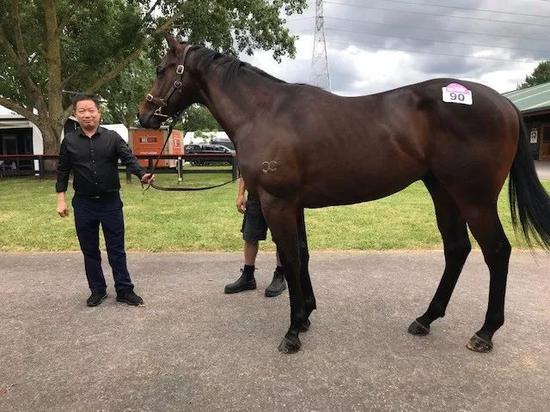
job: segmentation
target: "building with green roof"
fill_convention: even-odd
[[[534,158],[538,160],[550,160],[550,82],[531,87],[504,93],[504,96],[511,100],[521,112],[525,121],[529,134],[530,145]]]

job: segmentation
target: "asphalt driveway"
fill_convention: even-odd
[[[480,252],[472,252],[450,304],[447,317],[433,324],[432,334],[422,339],[405,333],[410,322],[424,310],[436,288],[443,266],[442,251],[402,251],[398,252],[312,253],[311,270],[318,303],[310,331],[301,335],[303,349],[295,355],[282,355],[276,349],[289,324],[288,294],[267,300],[262,293],[269,281],[274,257],[270,254],[259,255],[258,290],[230,296],[222,294],[224,284],[236,277],[241,259],[240,253],[129,254],[129,264],[139,293],[145,298],[146,307],[135,308],[116,303],[112,294],[99,308],[85,307],[87,291],[79,253],[0,254],[0,411],[58,410],[143,410],[160,411],[183,410],[308,410],[331,411],[347,410],[422,411],[549,411],[550,396],[550,256],[515,251],[511,260],[505,324],[494,338],[495,348],[490,354],[475,354],[463,346],[483,321],[487,301],[488,275]]]

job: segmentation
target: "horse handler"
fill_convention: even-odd
[[[87,95],[78,95],[73,100],[73,112],[80,126],[76,131],[66,134],[61,144],[57,173],[57,212],[62,217],[68,217],[69,211],[65,198],[70,172],[73,171],[73,186],[75,193],[72,202],[74,210],[76,231],[84,258],[85,270],[91,294],[87,301],[87,306],[97,306],[107,297],[105,280],[101,265],[101,258],[99,246],[99,227],[101,223],[105,241],[109,263],[112,269],[118,301],[136,306],[143,305],[143,299],[134,293],[134,287],[128,271],[124,242],[123,204],[119,193],[120,185],[118,169],[118,159],[135,175],[145,184],[154,181],[154,176],[145,172],[121,136],[100,126],[101,112],[97,98]]]
[[[240,177],[236,205],[238,211],[244,215],[241,231],[243,233],[244,245],[244,265],[241,271],[240,277],[234,282],[226,285],[224,289],[224,293],[229,294],[238,293],[243,291],[256,289],[256,281],[254,276],[256,259],[259,248],[259,240],[266,240],[268,226],[262,213],[260,201],[257,195],[252,194],[246,190],[246,186],[243,178]],[[265,297],[275,297],[281,294],[286,288],[285,276],[277,251],[277,265],[273,275],[273,279],[265,291]],[[248,196],[245,199],[245,190]]]

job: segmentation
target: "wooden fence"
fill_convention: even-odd
[[[174,167],[159,166],[155,169],[155,173],[177,173],[179,178],[186,173],[231,173],[233,179],[239,176],[237,160],[235,156],[230,154],[192,154],[176,155],[162,154],[159,159],[166,160],[176,160]],[[48,174],[45,169],[45,160],[57,160],[59,156],[55,155],[0,155],[0,177],[23,176],[38,176],[42,178]],[[226,163],[232,167],[226,169],[206,170],[196,167],[191,169],[185,166],[186,162],[197,164],[221,164]],[[151,171],[159,155],[135,155],[139,159],[144,159],[148,161],[148,165],[147,169]],[[131,174],[126,170],[127,181],[131,183]],[[122,171],[126,169],[122,164],[121,167]]]

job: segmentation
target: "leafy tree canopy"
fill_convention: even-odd
[[[234,54],[243,51],[249,53],[256,49],[271,50],[277,60],[284,54],[295,55],[294,38],[284,26],[284,14],[301,13],[307,4],[306,0],[97,0],[85,2],[74,0],[0,0],[0,103],[33,121],[43,131],[45,154],[56,154],[59,146],[59,137],[65,120],[71,112],[70,101],[72,95],[66,91],[81,91],[100,94],[107,102],[107,111],[114,119],[129,124],[137,109],[136,104],[150,84],[153,71],[151,65],[164,50],[162,34],[168,30],[181,35],[193,43],[206,43],[209,47]]]
[[[206,107],[197,104],[193,104],[184,114],[182,128],[186,131],[217,131],[222,129],[221,127]]]
[[[543,83],[550,82],[550,60],[542,62],[536,67],[531,75],[526,76],[525,82],[520,85],[518,89],[528,88]]]

